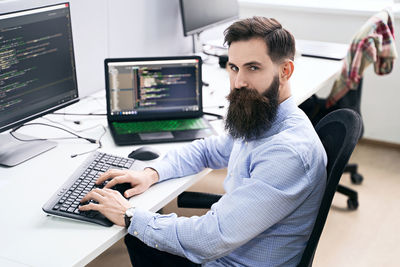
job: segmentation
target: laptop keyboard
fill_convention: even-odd
[[[116,130],[118,134],[129,134],[149,132],[177,131],[186,130],[196,130],[208,128],[208,126],[202,118],[195,118],[193,119],[188,119],[166,120],[149,121],[127,122],[113,122],[113,125]]]
[[[83,212],[79,210],[80,201],[88,192],[97,187],[100,188],[104,187],[108,181],[100,185],[95,185],[95,182],[100,175],[110,169],[128,169],[132,167],[134,160],[128,158],[115,156],[105,153],[99,152],[95,152],[86,159],[86,160],[68,180],[53,196],[43,207],[44,211],[51,214],[86,221],[95,223],[106,226],[110,226],[114,224],[110,221],[99,212],[95,211],[91,211]],[[118,184],[113,189],[118,190],[122,194],[126,189],[130,188],[130,184]]]

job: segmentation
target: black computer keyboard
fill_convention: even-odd
[[[89,211],[83,212],[78,209],[81,200],[88,192],[97,187],[102,188],[109,181],[107,181],[101,185],[95,185],[95,182],[100,175],[109,169],[129,169],[132,167],[134,160],[129,158],[115,156],[100,152],[93,152],[85,161],[53,196],[49,200],[42,208],[47,213],[58,216],[81,220],[107,226],[111,226],[114,224],[110,221],[98,211]],[[127,189],[130,188],[130,184],[120,184],[112,188],[122,193]]]

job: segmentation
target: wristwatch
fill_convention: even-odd
[[[131,207],[127,209],[124,215],[125,227],[128,228],[129,228],[133,215],[134,215],[135,207]]]

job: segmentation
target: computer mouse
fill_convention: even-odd
[[[143,146],[131,152],[128,156],[130,158],[140,160],[142,161],[153,160],[159,157],[159,153],[151,147]]]

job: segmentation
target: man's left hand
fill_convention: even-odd
[[[97,188],[88,193],[83,199],[82,197],[81,204],[90,200],[98,201],[98,204],[94,203],[90,203],[79,207],[81,211],[95,210],[100,212],[111,221],[115,224],[121,226],[125,226],[124,216],[127,209],[131,207],[131,205],[118,191],[106,188],[101,189]]]

